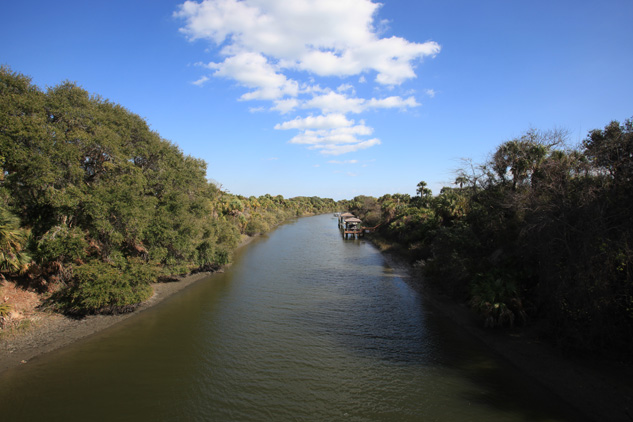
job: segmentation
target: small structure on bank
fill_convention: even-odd
[[[362,221],[349,212],[343,213],[335,213],[334,215],[338,220],[338,226],[341,230],[345,238],[349,235],[357,237],[362,237],[366,233],[373,233],[383,224],[381,223],[373,227],[366,227],[362,226]]]
[[[341,230],[344,237],[347,238],[348,236],[361,237],[364,233],[362,225],[362,221],[350,213],[341,213],[338,219],[338,225]]]
[[[348,212],[344,212],[346,213],[339,213],[338,218],[338,227],[340,228],[344,228],[346,218],[352,218],[355,216],[354,215]]]

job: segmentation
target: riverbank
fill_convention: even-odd
[[[483,329],[481,322],[466,306],[456,303],[438,293],[426,289],[413,268],[393,254],[385,251],[384,256],[388,263],[403,280],[422,293],[426,301],[437,313],[454,322],[463,330],[464,334],[476,337],[508,362],[520,369],[528,377],[532,377],[561,400],[575,407],[589,420],[632,421],[633,375],[630,367],[596,361],[565,359],[554,349],[530,336],[528,332],[517,330],[493,330]],[[133,313],[113,316],[92,316],[79,320],[70,319],[57,314],[43,314],[41,319],[34,321],[31,328],[10,339],[0,340],[0,373],[8,368],[19,366],[24,361],[26,365],[38,356],[81,340],[138,314],[197,282],[213,282],[213,277],[207,278],[209,274],[202,273],[180,278],[175,282],[155,284],[155,294]],[[242,246],[250,242],[254,238],[245,238]]]
[[[91,315],[80,319],[72,318],[53,312],[34,309],[25,321],[24,328],[15,327],[11,332],[5,332],[0,339],[0,373],[10,368],[26,364],[32,359],[44,354],[51,352],[83,339],[132,317],[158,304],[182,290],[202,280],[212,281],[213,273],[206,272],[176,277],[174,281],[153,284],[154,293],[151,298],[141,304],[132,312],[114,315]],[[243,236],[238,249],[252,242],[256,237]],[[225,271],[221,268],[218,272]]]
[[[544,387],[575,408],[590,421],[633,421],[633,367],[620,363],[587,358],[567,358],[551,345],[542,341],[528,329],[484,329],[481,319],[464,304],[457,303],[448,297],[425,286],[422,278],[415,269],[395,253],[391,253],[382,246],[381,250],[388,264],[404,277],[406,283],[422,294],[430,306],[436,311],[463,329],[465,334],[473,336],[508,362],[523,372],[526,376],[534,379]]]

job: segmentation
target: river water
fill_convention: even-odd
[[[420,421],[556,421],[577,420],[577,415],[536,384],[433,311],[428,300],[409,287],[404,276],[388,266],[381,254],[366,240],[342,239],[335,220],[329,215],[294,220],[238,252],[234,265],[225,272],[201,281],[159,305],[90,338],[6,372],[0,376],[0,421]]]

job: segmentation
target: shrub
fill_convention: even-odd
[[[4,304],[0,304],[0,319],[4,318],[4,317],[8,316],[9,313],[11,309],[11,305],[7,303],[2,303]]]
[[[215,251],[215,262],[220,265],[224,265],[229,263],[230,261],[231,255],[229,251],[225,248],[219,248],[219,249]]]
[[[249,236],[254,236],[254,235],[267,233],[270,229],[268,225],[265,220],[264,220],[259,216],[254,216],[246,225],[245,233]]]
[[[85,238],[85,234],[78,228],[70,228],[66,225],[60,225],[52,228],[48,231],[37,241],[36,248],[37,256],[41,262],[51,262],[55,261],[68,262],[75,260],[85,259],[87,255],[88,243]]]
[[[484,326],[489,327],[502,326],[506,325],[513,326],[517,318],[524,323],[526,319],[526,315],[519,298],[516,283],[510,279],[497,274],[492,273],[484,275],[479,275],[477,280],[471,286],[471,298],[470,305],[484,317]]]
[[[69,314],[82,315],[104,313],[116,313],[133,311],[139,303],[151,297],[152,289],[147,280],[137,279],[133,270],[131,274],[124,273],[118,268],[110,264],[98,261],[92,261],[74,269],[73,278],[69,286],[56,294],[53,299],[59,302],[60,310]]]

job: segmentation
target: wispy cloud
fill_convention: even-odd
[[[357,164],[358,162],[358,160],[349,160],[341,161],[335,160],[331,160],[327,162],[331,164]]]
[[[397,95],[369,99],[358,97],[353,82],[363,84],[371,80],[378,86],[395,88],[416,77],[415,65],[426,57],[432,57],[440,52],[440,46],[431,40],[423,43],[412,42],[398,36],[382,37],[387,29],[386,20],[375,21],[380,4],[367,0],[244,0],[205,0],[199,1],[185,1],[173,15],[185,22],[181,30],[190,40],[207,40],[218,47],[221,60],[204,65],[210,73],[201,77],[195,84],[202,85],[212,77],[231,79],[248,90],[238,98],[243,101],[271,101],[270,110],[286,115],[293,113],[300,115],[295,119],[276,125],[275,129],[295,129],[301,132],[289,141],[295,144],[303,144],[326,155],[336,155],[359,150],[380,144],[380,140],[358,138],[372,132],[365,124],[353,125],[345,115],[380,109],[406,109],[419,106],[414,96],[405,97]],[[301,111],[316,110],[321,116],[301,116]],[[344,81],[330,87],[331,77],[340,77]],[[324,77],[320,82],[326,86],[317,85],[315,78]]]
[[[191,83],[194,85],[201,86],[205,84],[210,78],[207,76],[205,75],[203,76],[197,80]]]

